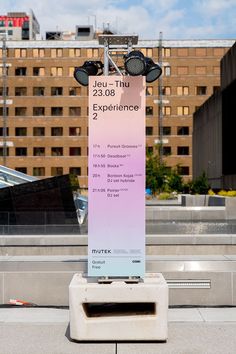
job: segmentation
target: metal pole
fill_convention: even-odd
[[[160,156],[160,163],[164,162],[163,161],[163,94],[162,89],[163,91],[162,82],[162,74],[159,78],[158,83],[159,105],[159,128],[159,132],[160,150],[159,149]],[[159,59],[158,57],[159,64],[161,68],[163,67],[162,52],[162,32],[160,32],[159,43],[159,49],[158,53]]]
[[[2,75],[3,83],[3,165],[6,166],[7,164],[7,68],[6,57],[7,53],[6,44],[6,34],[4,34],[2,40],[2,55],[3,71]]]
[[[105,40],[104,43],[104,76],[108,76],[109,74],[109,47],[108,40]]]

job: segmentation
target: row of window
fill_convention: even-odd
[[[33,136],[45,136],[45,127],[33,127]],[[51,136],[63,136],[63,127],[51,127]],[[81,134],[81,127],[69,127],[69,136],[80,136]],[[16,127],[15,130],[15,136],[27,136],[27,127]],[[177,127],[177,135],[189,135],[189,127],[187,126],[179,126],[181,127]],[[171,127],[169,126],[164,126],[163,129],[163,135],[171,135]],[[147,128],[146,126],[146,135],[148,136],[153,135],[153,127],[148,126]],[[3,128],[0,127],[0,136],[3,136],[4,134]],[[9,128],[7,128],[6,130],[6,134],[8,137],[9,133]]]
[[[36,176],[41,177],[45,176],[45,167],[33,167],[33,176]],[[63,167],[51,167],[51,176],[55,176],[62,175],[64,174]],[[69,167],[69,172],[70,174],[74,174],[80,176],[81,174],[81,167]],[[28,170],[27,167],[15,167],[15,170],[23,173],[28,174]]]
[[[28,156],[28,148],[26,147],[16,147],[15,150],[15,156]],[[33,156],[46,156],[45,151],[45,147],[33,147]],[[51,147],[51,156],[64,156],[63,153],[63,147]],[[67,156],[81,156],[81,147],[70,147],[69,150],[69,155]],[[3,156],[3,149],[1,146],[0,151],[0,156]],[[7,148],[7,156],[9,156],[9,148]]]
[[[63,96],[65,92],[70,96],[77,96],[81,95],[81,87],[69,87],[68,90],[60,86],[54,86],[49,88],[51,96]],[[190,94],[190,86],[179,86],[175,88],[170,86],[164,86],[162,89],[162,95],[168,96],[169,95],[176,91],[177,96],[186,96]],[[32,92],[33,96],[44,96],[47,88],[39,86],[40,87],[33,87]],[[27,96],[28,90],[27,92],[28,87],[15,87],[15,96]],[[209,94],[207,91],[207,86],[195,86],[195,95],[205,95]],[[153,95],[153,86],[147,86],[146,89],[146,95],[148,96]],[[220,88],[218,86],[213,86],[213,93]],[[4,88],[0,87],[0,96],[4,95],[3,94],[3,89]],[[6,91],[7,96],[9,90],[7,86]]]
[[[15,58],[24,58],[28,57],[41,58],[46,57],[56,58],[60,58],[69,56],[71,58],[76,57],[80,57],[82,53],[80,48],[70,48],[66,49],[60,48],[51,48],[47,49],[43,48],[34,48],[30,51],[24,48],[15,48],[13,54]],[[224,56],[225,48],[213,48],[213,49],[211,54],[206,51],[211,48],[175,48],[175,55],[183,57],[194,56],[200,57],[209,55],[218,56]],[[99,57],[99,48],[87,48],[86,51],[86,56],[90,58],[91,57]],[[140,48],[139,50],[146,56],[153,57],[153,48]],[[173,54],[171,48],[162,48],[162,57],[169,57]],[[2,50],[0,50],[0,58],[2,55]],[[67,52],[63,53],[64,49]]]
[[[173,107],[169,106],[164,106],[163,105],[162,110],[163,115],[167,116],[177,114],[175,115],[181,116],[190,115],[190,107],[188,106],[180,106],[176,107],[176,111],[174,114],[173,109]],[[81,116],[81,107],[68,107],[68,116],[72,116],[77,117]],[[32,115],[35,116],[45,116],[46,111],[45,107],[33,107],[32,110]],[[50,107],[50,115],[53,116],[63,116],[63,107]],[[27,116],[27,107],[15,107],[15,116]],[[151,106],[147,106],[146,109],[146,115],[149,116],[153,116],[154,112],[154,108]],[[0,116],[4,115],[3,114],[3,107],[0,107]],[[9,111],[8,106],[6,110],[6,115],[8,116],[9,115]],[[199,107],[197,106],[196,105],[195,110]],[[87,116],[88,114],[88,107],[87,109]]]
[[[177,128],[177,135],[184,136],[182,135],[188,136],[189,134],[189,127],[187,126],[180,126],[178,127]],[[163,135],[168,136],[172,134],[172,130],[170,126],[165,126],[162,128],[163,134]],[[146,135],[148,136],[153,135],[153,127],[148,126],[147,128],[146,126]]]
[[[74,73],[74,67],[64,68],[60,66],[55,67],[51,67],[46,69],[45,67],[33,67],[31,71],[27,71],[27,67],[15,67],[15,76],[28,76],[26,75],[33,76],[61,76],[65,75],[66,76],[73,77]],[[213,66],[211,73],[210,71],[210,67],[204,66],[196,66],[194,72],[191,72],[191,74],[200,75],[206,75],[207,73],[211,74],[220,75],[220,66]],[[181,76],[190,74],[190,66],[178,66],[173,74]],[[172,68],[169,66],[163,66],[163,76],[172,76]],[[0,76],[4,75],[2,66],[0,68]],[[7,76],[9,71],[7,67]]]
[[[33,127],[33,136],[45,136],[45,127]],[[51,127],[51,136],[63,136],[63,127]],[[69,127],[69,136],[80,136],[81,134],[81,127]],[[27,136],[27,128],[25,127],[16,127],[15,130],[15,136]],[[0,136],[2,136],[4,135],[3,128],[0,127]],[[7,128],[7,137],[9,134],[9,128]]]
[[[81,95],[81,87],[69,87],[68,90],[66,88],[66,94],[68,94],[70,96],[77,96]],[[61,96],[63,95],[65,90],[64,89],[63,87],[52,87],[50,88],[51,96]],[[44,96],[46,91],[45,87],[39,87],[41,86],[37,87],[34,87],[32,88],[32,92],[33,96]],[[26,87],[15,87],[15,92],[14,90],[15,96],[27,96],[28,90],[28,88]],[[3,94],[3,89],[4,88],[0,87],[0,96],[4,95]],[[8,86],[6,89],[6,94],[8,97],[9,90]]]
[[[68,115],[76,117],[77,116],[81,116],[81,107],[68,107]],[[63,116],[63,107],[50,107],[50,115],[53,116]],[[45,107],[33,107],[32,115],[35,116],[45,116]],[[27,107],[15,107],[15,116],[27,116]],[[0,116],[3,115],[3,107],[0,107]],[[7,106],[6,114],[9,115],[9,110]]]
[[[44,176],[46,171],[45,167],[33,167],[33,176],[43,177]],[[63,175],[64,173],[63,167],[59,166],[57,167],[51,167],[51,176]],[[178,166],[178,171],[180,175],[183,175],[188,176],[189,174],[190,169],[189,166]],[[74,174],[80,176],[81,176],[81,167],[69,167],[69,172],[70,174]],[[28,170],[27,167],[15,167],[15,170],[23,173],[28,174]],[[171,167],[168,168],[171,169]]]

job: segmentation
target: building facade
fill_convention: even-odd
[[[5,33],[7,40],[35,40],[40,32],[40,26],[34,13],[31,9],[28,14],[24,12],[10,12],[5,15],[0,15],[0,35]]]
[[[25,41],[6,41],[6,51],[0,48],[0,125],[0,164],[5,164],[9,167],[28,174],[40,177],[46,177],[70,173],[78,175],[81,187],[87,187],[88,161],[88,88],[78,85],[73,76],[74,68],[81,65],[87,60],[103,60],[103,48],[96,40],[84,41],[45,40]],[[163,40],[161,49],[163,66],[162,87],[162,115],[163,149],[164,159],[169,167],[179,166],[180,173],[187,179],[192,179],[192,140],[193,112],[220,87],[220,60],[233,44],[233,40],[181,40],[177,41]],[[146,92],[146,141],[147,149],[152,150],[159,138],[159,94],[158,81],[147,85]],[[139,41],[135,48],[142,51],[146,56],[152,57],[154,61],[158,61],[160,53],[158,40],[152,41]],[[5,78],[5,96],[2,88],[3,76],[3,63],[5,59],[7,71]],[[3,112],[3,100],[7,106],[5,118]],[[5,159],[3,145],[5,140],[7,148]],[[122,60],[117,56],[117,62]]]
[[[234,144],[235,139],[236,121],[235,122],[236,108],[235,96],[236,88],[236,42],[221,60],[221,85],[219,90],[213,95],[194,113],[193,126],[193,176],[197,177],[205,170],[212,188],[219,189],[236,189],[236,168]]]

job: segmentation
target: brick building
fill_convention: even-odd
[[[78,174],[81,187],[87,185],[88,135],[88,89],[78,85],[73,77],[74,67],[83,64],[86,59],[103,60],[103,46],[99,46],[97,40],[82,41],[76,40],[52,40],[19,41],[8,40],[6,44],[6,53],[0,48],[0,96],[3,95],[2,83],[3,79],[3,61],[5,60],[7,68],[7,74],[5,80],[7,97],[0,97],[0,165],[5,163],[9,167],[34,176],[45,177],[70,173]],[[163,148],[164,158],[168,166],[172,167],[178,164],[181,172],[185,179],[192,179],[192,118],[194,111],[220,86],[220,61],[223,56],[233,44],[234,40],[164,40],[162,44],[163,75],[162,79],[163,115]],[[158,118],[158,81],[147,85],[146,108],[146,145],[151,150],[159,137]],[[159,40],[153,41],[140,41],[136,47],[156,62],[159,58]],[[6,118],[3,117],[3,99],[7,103]],[[7,146],[7,155],[5,160],[3,154],[3,140]],[[3,137],[4,129],[4,123],[7,127],[7,136]]]

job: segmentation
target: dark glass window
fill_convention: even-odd
[[[27,156],[27,148],[25,147],[17,147],[19,148],[15,148],[15,156]]]

